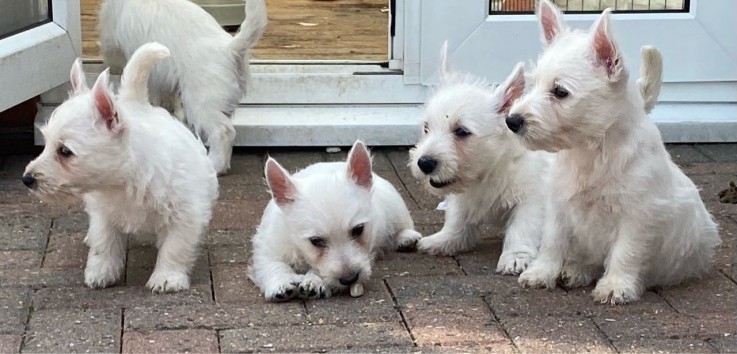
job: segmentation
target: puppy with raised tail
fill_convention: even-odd
[[[114,95],[110,87],[108,70],[104,71],[91,89],[87,86],[80,59],[75,62],[71,71],[72,92],[70,98],[58,107],[41,130],[45,140],[45,147],[42,153],[26,167],[22,180],[32,193],[47,201],[65,202],[82,199],[90,219],[85,242],[90,248],[84,275],[86,285],[93,288],[108,287],[118,280],[125,269],[126,234],[155,234],[159,251],[155,268],[146,286],[156,292],[171,292],[189,288],[189,274],[197,255],[197,249],[211,216],[211,208],[217,196],[217,180],[216,173],[200,141],[165,110],[149,105],[147,89],[148,75],[155,63],[169,56],[169,49],[157,43],[148,43],[134,52],[122,75],[119,95]]]
[[[266,207],[257,232],[252,238],[253,252],[252,263],[249,267],[249,277],[261,290],[268,301],[283,301],[297,296],[305,298],[325,298],[338,291],[351,288],[351,295],[358,296],[364,291],[358,284],[366,283],[372,273],[372,261],[388,251],[413,247],[421,235],[416,231],[409,212],[400,195],[391,184],[372,172],[370,155],[365,145],[358,140],[350,151],[346,162],[317,163],[291,175],[270,157],[265,166],[265,176],[273,198]]]
[[[532,84],[526,93],[511,106],[507,124],[530,149],[559,152],[552,169],[551,190],[547,204],[548,214],[539,256],[519,278],[520,285],[553,288],[560,277],[566,287],[585,286],[598,279],[593,295],[595,300],[604,303],[621,304],[637,300],[647,287],[672,285],[701,276],[709,270],[715,246],[720,243],[716,225],[706,209],[693,182],[671,161],[657,128],[646,116],[656,100],[639,95],[653,89],[654,80],[641,80],[639,89],[628,84],[628,72],[613,34],[609,10],[605,10],[589,31],[570,30],[565,24],[561,14],[552,2],[541,0],[538,11],[545,49],[531,74]],[[659,70],[660,56],[654,48],[644,48],[644,66]]]
[[[230,119],[246,89],[250,51],[262,35],[267,23],[265,0],[246,0],[246,16],[238,34],[233,37],[221,28],[217,21],[204,10],[192,2],[185,0],[105,0],[101,6],[99,28],[102,51],[106,64],[114,68],[121,68],[139,46],[147,42],[156,41],[168,47],[172,53],[172,58],[155,66],[150,77],[150,101],[155,105],[166,108],[180,119],[184,118],[197,134],[203,135],[210,148],[209,156],[218,174],[229,170],[233,142],[236,132]]]
[[[473,247],[479,238],[479,225],[489,221],[505,232],[503,250],[495,271],[505,274],[520,274],[537,255],[544,218],[544,201],[549,190],[547,186],[548,170],[554,155],[544,152],[530,152],[505,125],[505,117],[514,100],[521,96],[524,89],[523,64],[518,64],[508,78],[494,90],[480,79],[450,70],[447,61],[447,42],[441,51],[440,83],[425,107],[423,131],[420,140],[410,152],[410,167],[414,176],[423,181],[431,193],[447,197],[447,208],[444,227],[437,233],[421,239],[417,250],[435,255],[453,255]]]

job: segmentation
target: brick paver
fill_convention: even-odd
[[[157,252],[154,238],[135,237],[128,240],[126,273],[115,287],[91,290],[83,285],[87,248],[82,242],[89,222],[80,205],[70,207],[44,204],[29,195],[17,178],[32,156],[19,155],[0,158],[0,352],[200,352],[280,352],[284,351],[373,352],[737,352],[737,205],[719,203],[716,193],[737,179],[737,144],[668,145],[675,162],[694,180],[719,225],[723,243],[716,251],[714,269],[707,277],[679,286],[648,291],[638,303],[615,307],[595,303],[590,296],[593,286],[577,289],[536,290],[519,288],[515,277],[494,274],[503,239],[492,225],[480,226],[482,238],[473,250],[451,257],[431,257],[414,253],[393,253],[376,262],[364,296],[355,299],[343,293],[326,300],[267,303],[247,276],[246,267],[250,258],[250,241],[269,197],[262,175],[267,152],[251,150],[234,153],[231,173],[220,178],[220,195],[198,259],[191,275],[192,289],[176,294],[153,294],[143,286],[154,268]],[[373,162],[376,172],[396,186],[410,209],[418,230],[427,236],[442,228],[444,213],[435,209],[441,199],[429,194],[409,172],[407,148],[375,149]],[[291,150],[277,149],[268,152],[292,172],[317,161],[344,161],[348,150],[330,154],[321,149]]]

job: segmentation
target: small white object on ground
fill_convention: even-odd
[[[447,210],[447,200],[445,199],[441,201],[436,208],[436,210],[443,210],[443,211]]]
[[[327,147],[326,150],[327,153],[337,153],[341,151],[341,148],[339,147]]]
[[[354,283],[350,288],[350,295],[353,297],[359,297],[363,295],[364,293],[364,288],[362,284],[360,283]]]

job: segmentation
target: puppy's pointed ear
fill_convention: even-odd
[[[592,25],[591,36],[591,51],[594,62],[594,64],[605,69],[608,77],[611,81],[619,81],[624,71],[624,67],[622,57],[611,31],[611,10],[606,8],[602,13],[598,20]]]
[[[269,157],[265,166],[265,176],[273,198],[279,207],[283,207],[289,205],[295,201],[298,193],[296,187],[289,174],[277,161],[270,157]]]
[[[371,189],[373,178],[371,160],[369,152],[364,143],[359,140],[355,142],[351,150],[348,155],[347,162],[347,175],[359,186],[367,189]]]
[[[540,0],[537,10],[537,13],[540,25],[541,33],[541,41],[546,46],[552,43],[556,37],[565,27],[565,23],[563,20],[562,14],[558,9],[556,5],[547,0]]]
[[[105,124],[109,131],[116,133],[120,132],[121,126],[113,98],[113,94],[109,86],[109,69],[105,69],[98,77],[92,89],[95,109],[95,118]]]
[[[513,103],[523,95],[525,86],[524,69],[524,63],[520,61],[514,68],[512,72],[503,83],[496,88],[495,94],[497,97],[498,105],[496,109],[497,113],[506,115],[509,111]]]
[[[72,86],[72,94],[84,93],[90,90],[86,82],[85,74],[83,70],[81,58],[77,58],[73,64],[71,69],[70,76],[70,82]]]
[[[439,59],[440,59],[439,73],[439,77],[440,83],[444,83],[450,80],[451,72],[449,64],[447,59],[448,53],[448,41],[446,40],[441,47]]]

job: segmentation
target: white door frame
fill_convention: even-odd
[[[81,38],[80,5],[79,0],[51,0],[51,12],[52,22],[40,25],[0,40],[0,76],[4,90],[0,96],[0,111],[4,110],[53,88],[69,80],[69,69],[74,60],[81,54]]]

